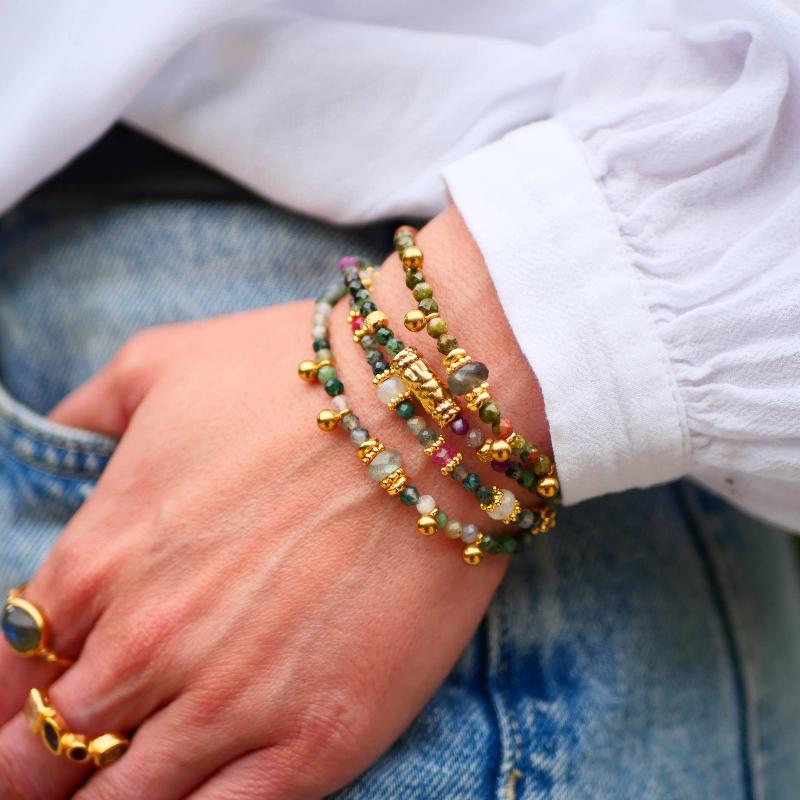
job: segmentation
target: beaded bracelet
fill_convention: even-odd
[[[443,527],[448,538],[461,539],[465,546],[462,553],[463,561],[469,565],[479,565],[485,554],[513,554],[522,550],[531,537],[520,533],[498,537],[482,532],[473,524],[462,525],[439,509],[432,495],[421,495],[415,487],[409,485],[399,452],[387,449],[376,437],[371,437],[367,429],[361,426],[359,419],[348,406],[343,382],[338,378],[328,335],[330,315],[334,306],[346,293],[338,279],[316,301],[312,318],[312,338],[316,359],[301,362],[298,368],[299,377],[307,382],[320,381],[331,398],[332,409],[325,409],[318,414],[317,424],[322,431],[331,431],[341,423],[342,428],[349,432],[351,441],[356,445],[359,458],[367,468],[369,478],[377,483],[391,496],[398,496],[404,505],[415,505],[420,515],[417,524],[418,532],[429,537]],[[369,280],[369,271],[364,271],[363,278]]]
[[[422,356],[395,336],[384,313],[378,309],[352,258],[341,261],[344,283],[351,296],[351,310],[347,320],[353,332],[353,340],[361,345],[366,353],[366,359],[375,374],[373,381],[382,402],[402,419],[406,420],[409,431],[418,438],[426,456],[431,457],[443,476],[451,476],[461,484],[465,490],[476,495],[482,509],[493,520],[515,525],[524,531],[539,533],[547,531],[554,525],[555,515],[551,509],[543,510],[523,509],[513,492],[495,487],[483,486],[477,473],[467,471],[462,462],[464,455],[447,443],[443,435],[425,426],[423,418],[415,416],[414,397],[441,427],[449,424],[460,436],[469,432],[469,423],[459,414],[460,409],[456,400],[452,398]],[[393,357],[386,356],[380,351],[383,346]]]
[[[560,488],[554,465],[549,457],[514,431],[512,422],[503,416],[491,394],[488,382],[489,371],[485,364],[472,359],[448,330],[448,323],[439,316],[439,308],[431,287],[425,280],[422,270],[424,260],[422,251],[415,242],[416,230],[410,226],[401,226],[394,234],[394,246],[400,257],[405,273],[405,281],[418,303],[418,308],[408,312],[404,320],[405,327],[412,332],[419,332],[424,329],[436,340],[437,348],[443,356],[443,363],[448,374],[448,386],[454,395],[463,395],[468,408],[476,412],[483,422],[491,425],[493,434],[500,438],[483,440],[477,435],[469,442],[476,450],[479,458],[518,482],[523,487],[549,501],[557,502]],[[519,456],[521,460],[516,462],[510,456]]]

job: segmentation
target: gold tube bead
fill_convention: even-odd
[[[468,409],[474,412],[479,411],[482,406],[492,401],[491,391],[488,382],[484,382],[464,396],[464,401]]]
[[[101,768],[107,767],[114,763],[122,757],[127,750],[129,745],[129,740],[121,735],[113,733],[107,733],[92,739],[89,743],[88,747],[89,753],[96,767]]]

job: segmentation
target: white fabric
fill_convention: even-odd
[[[800,20],[790,5],[776,0],[676,0],[607,3],[584,0],[405,2],[218,0],[140,0],[136,4],[75,0],[45,4],[16,1],[0,5],[1,209],[7,208],[120,119],[207,163],[276,202],[338,222],[364,222],[388,215],[433,214],[446,204],[448,186],[486,259],[513,328],[542,385],[566,502],[690,474],[750,511],[791,528],[800,528]]]

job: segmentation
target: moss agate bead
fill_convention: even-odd
[[[328,381],[324,384],[325,391],[329,396],[334,397],[340,394],[344,391],[344,387],[341,381],[335,378]]]
[[[414,403],[409,400],[402,400],[397,406],[395,410],[399,417],[404,420],[409,420],[414,416],[415,410]]]
[[[437,348],[441,354],[447,355],[451,350],[455,349],[458,345],[457,339],[450,334],[444,334],[437,339]]]
[[[424,276],[422,272],[418,270],[409,270],[405,276],[405,281],[406,285],[409,289],[413,289],[419,284],[424,282]]]
[[[489,402],[480,408],[479,412],[479,416],[482,421],[486,423],[493,423],[500,418],[500,411],[497,405],[493,402]]]
[[[414,486],[407,486],[400,493],[400,500],[405,505],[415,505],[418,503],[420,496],[419,492]]]
[[[376,350],[369,350],[366,357],[367,363],[371,366],[384,359],[380,351]]]
[[[541,455],[536,460],[533,466],[533,471],[539,476],[546,475],[550,470],[552,465],[550,460],[546,455]]]
[[[448,327],[447,322],[441,318],[433,318],[428,322],[427,329],[428,334],[434,338],[438,338],[442,335],[447,333]]]
[[[386,342],[385,346],[387,351],[393,356],[398,354],[405,346],[402,340],[393,337]]]
[[[477,387],[489,378],[489,369],[483,362],[472,361],[461,367],[449,376],[447,384],[450,391],[457,396],[463,396]]]
[[[315,352],[317,352],[323,349],[329,349],[330,345],[328,340],[324,338],[318,338],[313,341],[313,348]]]
[[[337,372],[335,367],[331,365],[325,365],[320,367],[317,373],[317,378],[320,383],[324,384],[331,380],[335,379],[337,376]]]
[[[425,448],[429,447],[432,443],[438,439],[439,434],[434,430],[429,428],[425,428],[425,429],[421,431],[418,438],[421,445]]]
[[[469,473],[463,481],[463,485],[466,490],[471,492],[475,492],[481,487],[481,483],[480,478],[476,473]]]
[[[440,529],[444,528],[448,523],[448,516],[445,512],[440,510],[436,513],[435,518],[437,526]]]
[[[375,362],[372,366],[374,375],[379,375],[388,370],[390,365],[384,360],[380,360]]]
[[[440,311],[439,310],[438,302],[432,298],[425,298],[419,302],[418,306],[419,310],[420,310],[426,314],[429,314]]]
[[[427,298],[431,298],[433,294],[432,286],[423,281],[415,286],[412,291],[414,297],[417,301],[421,301]]]
[[[375,334],[375,338],[379,344],[384,345],[391,339],[394,338],[393,333],[391,329],[384,327],[382,327],[377,330]]]
[[[476,496],[479,502],[484,505],[492,502],[494,495],[492,487],[486,486],[480,486],[476,492]]]
[[[385,478],[397,470],[402,464],[402,458],[400,453],[395,450],[384,450],[377,455],[367,467],[367,477],[375,483],[379,483]]]

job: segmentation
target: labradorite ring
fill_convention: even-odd
[[[22,597],[23,586],[10,590],[0,614],[0,626],[7,644],[16,655],[27,658],[39,658],[68,667],[72,662],[61,658],[48,648],[49,626],[43,613],[32,603]]]

